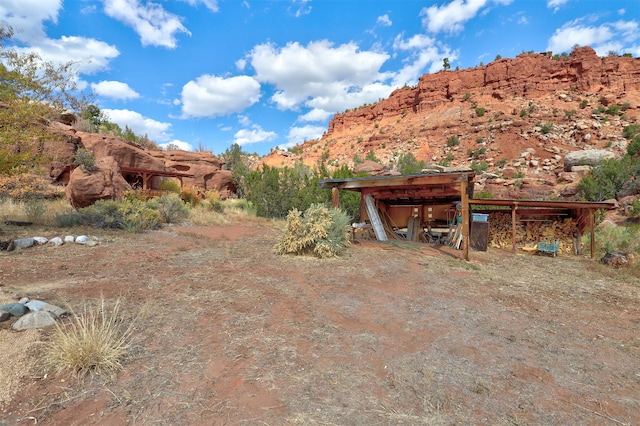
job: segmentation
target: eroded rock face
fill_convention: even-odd
[[[106,199],[115,199],[123,196],[125,191],[131,189],[131,187],[122,176],[119,166],[115,159],[109,155],[96,160],[96,170],[88,172],[81,168],[76,168],[71,174],[70,179],[64,194],[74,208],[81,208],[89,206],[99,200]]]

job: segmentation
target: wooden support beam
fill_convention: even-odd
[[[469,234],[470,228],[469,199],[467,191],[468,178],[466,174],[463,174],[460,183],[461,202],[462,208],[462,244],[463,256],[465,260],[469,261]]]
[[[339,192],[338,188],[334,187],[332,189],[332,207],[336,209],[339,208],[340,208],[340,201]]]
[[[511,207],[512,217],[512,252],[516,254],[516,216],[517,204],[513,204]]]
[[[596,244],[595,243],[595,211],[591,209],[589,211],[589,223],[590,239],[591,259],[594,259],[595,257]]]

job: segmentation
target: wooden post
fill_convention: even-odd
[[[464,173],[461,180],[461,193],[462,215],[462,244],[463,256],[465,260],[469,261],[469,224],[470,220],[469,209],[469,201],[467,189],[468,181],[468,176]]]
[[[589,223],[590,237],[590,241],[591,259],[595,259],[595,252],[596,248],[595,241],[595,212],[593,209],[589,209]]]
[[[339,191],[337,187],[333,187],[332,190],[332,207],[338,209],[336,208],[340,208],[340,202]]]
[[[512,251],[515,255],[516,251],[516,214],[517,204],[515,204],[511,206],[512,214]]]

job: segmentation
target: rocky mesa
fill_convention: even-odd
[[[366,159],[372,159],[392,170],[401,154],[411,153],[419,160],[445,167],[466,167],[475,166],[485,172],[479,180],[483,189],[485,185],[498,196],[516,196],[524,190],[560,194],[567,185],[579,178],[580,172],[565,168],[564,160],[568,154],[577,151],[604,150],[618,158],[626,152],[627,140],[621,136],[624,126],[638,123],[640,115],[640,59],[628,57],[598,57],[591,47],[580,47],[566,57],[555,58],[548,54],[523,53],[515,58],[499,59],[487,65],[467,69],[423,75],[416,86],[396,89],[387,99],[334,115],[321,139],[308,141],[288,151],[275,149],[263,159],[263,163],[272,166],[291,166],[300,161],[310,166],[322,161],[331,166],[347,165],[353,167]],[[514,187],[514,176],[520,177],[520,187]]]

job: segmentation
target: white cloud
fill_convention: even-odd
[[[182,141],[177,139],[172,140],[172,141],[160,144],[158,144],[158,146],[165,150],[169,147],[169,148],[173,148],[185,151],[193,151],[193,146],[187,142]]]
[[[562,52],[569,51],[574,45],[587,46],[591,46],[601,55],[606,54],[613,44],[619,44],[621,50],[623,47],[619,42],[613,39],[621,38],[625,41],[631,43],[640,38],[638,30],[638,23],[635,21],[619,21],[611,23],[604,23],[598,26],[591,26],[583,25],[581,20],[578,19],[567,23],[557,30],[550,39],[547,46],[547,50],[555,52]]]
[[[77,72],[84,74],[91,74],[103,70],[107,68],[111,59],[117,57],[120,53],[116,47],[101,41],[89,38],[74,36],[64,36],[59,39],[44,39],[40,40],[35,44],[28,48],[15,49],[22,52],[36,52],[42,59],[55,65],[60,65],[72,62]]]
[[[626,13],[626,10],[622,8],[623,9],[620,9],[617,11],[618,15],[622,16],[623,15]]]
[[[91,88],[97,95],[117,100],[127,100],[139,98],[140,94],[133,90],[125,83],[117,81],[101,81],[98,83],[92,83]]]
[[[435,5],[422,9],[419,15],[423,17],[423,26],[429,31],[433,33],[445,32],[452,33],[458,33],[463,29],[465,23],[480,13],[483,8],[491,3],[496,3],[505,5],[509,4],[514,0],[453,0],[448,4],[440,6]],[[487,13],[486,9],[481,12]]]
[[[290,13],[292,13],[295,17],[299,17],[310,13],[312,8],[310,7],[311,0],[291,0],[291,5],[289,8]]]
[[[523,24],[524,25],[528,24],[528,18],[527,20],[526,16],[522,16],[518,19],[517,23],[519,24]]]
[[[172,48],[176,48],[176,33],[185,33],[190,35],[190,32],[183,26],[179,17],[166,11],[160,4],[149,2],[141,4],[139,0],[104,0],[105,13],[109,16],[133,28],[135,32],[139,35],[143,46],[151,45]]]
[[[170,136],[169,132],[172,125],[166,122],[160,122],[144,116],[137,112],[125,109],[104,109],[102,110],[107,116],[109,121],[116,123],[123,129],[127,126],[138,135],[147,135],[149,139],[158,142],[170,141]]]
[[[287,44],[284,48],[278,48],[271,44],[257,45],[248,56],[251,64],[256,72],[256,79],[261,82],[273,84],[277,90],[272,99],[280,109],[288,109],[295,110],[309,100],[318,97],[342,96],[350,92],[356,92],[365,85],[372,83],[380,78],[379,69],[390,56],[386,53],[367,51],[359,51],[357,45],[350,43],[334,47],[331,42],[324,40],[310,43],[305,47],[296,42]]]
[[[451,63],[456,60],[458,55],[452,52],[447,48],[441,49],[437,44],[435,39],[425,35],[419,34],[405,40],[401,35],[397,36],[393,45],[394,49],[398,50],[411,52],[411,56],[405,61],[405,65],[395,74],[392,85],[395,87],[407,84],[414,85],[429,65],[429,72],[434,72],[442,70],[443,58],[447,57]]]
[[[558,11],[560,8],[562,6],[569,2],[569,0],[548,0],[547,3],[547,7],[555,10],[554,11],[554,12]]]
[[[234,142],[241,146],[246,145],[263,142],[268,142],[273,140],[278,136],[275,132],[263,130],[259,125],[253,125],[251,129],[242,129],[234,134]]]
[[[105,69],[108,65],[110,60],[121,54],[116,47],[95,39],[76,36],[64,36],[59,39],[48,39],[44,30],[44,22],[49,21],[56,25],[59,11],[63,5],[61,0],[18,0],[0,2],[0,21],[4,21],[14,29],[16,39],[30,46],[16,49],[22,53],[32,52],[37,53],[42,59],[55,65],[59,65],[74,62],[76,72],[88,74]]]
[[[254,78],[247,76],[239,76],[226,78],[209,75],[203,75],[185,84],[182,90],[182,108],[183,118],[192,117],[212,117],[241,112],[260,100],[260,85]]]
[[[285,149],[296,145],[308,140],[312,140],[320,138],[326,130],[326,127],[307,125],[309,126],[294,127],[290,128],[287,138],[288,142],[285,144],[278,147]]]
[[[392,25],[392,22],[387,14],[383,15],[378,17],[376,22],[381,25],[387,27]]]
[[[29,43],[33,43],[46,37],[43,25],[43,21],[50,21],[55,24],[57,22],[58,14],[62,6],[62,0],[16,0],[12,1],[4,1],[0,2],[0,20],[5,22],[15,30],[14,38]]]
[[[199,4],[197,3],[202,3],[206,8],[213,12],[218,12],[219,10],[218,4],[218,0],[183,0],[181,1],[185,1],[192,6],[196,6]]]
[[[327,120],[333,113],[320,108],[315,108],[307,113],[298,117],[298,120],[302,122],[323,122]]]

